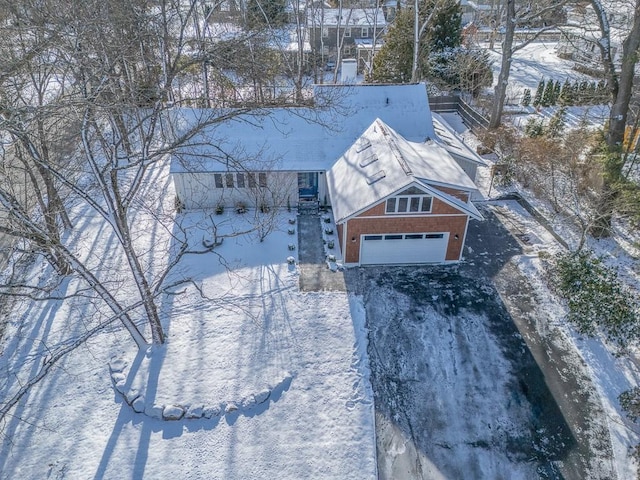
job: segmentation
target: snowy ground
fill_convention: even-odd
[[[522,126],[533,115],[539,118],[550,118],[558,108],[552,107],[541,108],[537,110],[531,106],[525,109],[519,105],[525,88],[530,89],[533,96],[541,79],[558,81],[562,84],[567,79],[572,83],[577,80],[598,81],[597,79],[578,72],[573,68],[575,62],[557,57],[555,42],[534,42],[516,51],[512,58],[505,110],[510,121],[517,126]],[[608,116],[609,107],[605,105],[593,106],[571,106],[566,109],[566,121],[568,125],[577,125],[584,120],[592,124],[602,125]],[[487,45],[480,45],[485,47],[492,61],[494,86],[497,82],[501,61],[501,48],[498,44],[492,51]],[[521,112],[510,116],[509,112]]]
[[[138,355],[126,334],[116,326],[98,335],[72,353],[22,400],[2,429],[0,479],[221,478],[376,478],[376,463],[372,395],[366,351],[365,315],[376,315],[380,325],[406,319],[417,320],[389,357],[398,363],[402,376],[389,380],[418,386],[414,380],[427,378],[430,390],[416,388],[410,396],[391,396],[390,423],[400,428],[407,423],[392,414],[405,401],[426,403],[432,414],[418,423],[430,445],[417,445],[426,478],[459,478],[476,471],[482,478],[525,478],[554,472],[563,463],[562,435],[570,435],[560,421],[550,424],[530,407],[537,405],[518,381],[516,363],[490,323],[498,317],[479,309],[499,303],[492,288],[483,302],[464,306],[471,314],[460,316],[433,308],[434,298],[420,298],[411,286],[401,295],[391,295],[390,277],[367,283],[366,304],[359,297],[341,293],[299,293],[297,270],[285,263],[293,237],[287,234],[289,214],[282,215],[280,228],[261,243],[253,236],[230,238],[213,253],[191,257],[182,265],[209,298],[202,298],[192,287],[163,299],[162,308],[168,334],[166,347]],[[607,448],[585,461],[592,478],[632,478],[634,473],[627,449],[639,440],[619,411],[616,395],[639,382],[635,359],[615,358],[600,341],[580,338],[563,321],[564,309],[548,291],[538,253],[559,248],[547,231],[511,202],[492,206],[506,226],[520,237],[520,252],[510,261],[526,278],[545,320],[535,325],[539,332],[556,339],[578,356],[564,374],[586,371],[605,413],[587,425],[588,442],[606,423],[615,463],[607,464]],[[18,304],[8,322],[2,349],[0,399],[6,399],[37,367],[50,350],[81,333],[99,307],[76,300],[63,305],[59,302]],[[616,239],[593,246],[624,267],[631,281],[639,276],[631,238],[624,243]],[[84,250],[97,262],[113,240],[96,218],[83,218]],[[203,218],[187,214],[181,218],[194,227],[190,238],[198,243],[205,234]],[[411,357],[402,349],[422,339],[431,357]],[[242,229],[247,218],[228,213],[228,228]],[[155,246],[164,245],[170,232],[158,230],[149,235]],[[488,169],[480,169],[480,189],[486,196],[489,183]],[[479,256],[483,269],[504,267],[488,256]],[[174,421],[159,420],[160,407],[168,407],[165,413],[183,417]],[[521,348],[524,335],[511,328],[514,347]],[[158,173],[155,183],[171,191],[164,171]],[[36,264],[31,273],[46,280],[47,269]],[[228,259],[233,275],[221,266],[216,252]],[[567,401],[580,404],[584,392],[577,392]],[[459,120],[447,114],[455,128],[465,130]],[[408,444],[392,444],[389,449],[404,450]],[[458,309],[458,298],[444,304]],[[133,403],[139,414],[123,400],[125,395]],[[506,192],[494,186],[492,197]],[[457,375],[464,383],[452,382]]]
[[[260,243],[254,234],[229,238],[212,253],[186,257],[180,271],[188,272],[208,298],[203,298],[192,286],[163,298],[161,308],[167,335],[166,346],[138,354],[129,337],[117,326],[97,335],[69,355],[22,399],[7,423],[1,426],[0,479],[98,479],[131,478],[139,479],[374,478],[376,474],[373,409],[366,354],[363,305],[357,298],[343,293],[299,293],[297,268],[286,263],[294,237],[287,234],[289,214],[279,216],[280,228]],[[79,299],[71,302],[24,303],[16,305],[7,326],[0,364],[4,379],[0,387],[0,399],[6,399],[35,371],[46,353],[81,333],[98,308]],[[86,218],[82,225],[85,253],[96,257],[114,241],[97,218]],[[192,227],[190,237],[197,244],[206,235],[203,218],[193,213],[180,219]],[[147,255],[163,254],[151,247],[164,245],[169,233],[160,229],[142,236],[153,242]],[[225,228],[240,230],[247,226],[245,216],[229,212]],[[32,274],[46,276],[47,268],[36,265]],[[157,175],[158,186],[167,179],[165,169]],[[232,271],[223,268],[217,254],[224,256]],[[178,416],[180,420],[160,420],[162,416]]]
[[[550,291],[545,280],[546,272],[538,256],[540,252],[552,253],[561,248],[545,228],[523,209],[514,207],[514,202],[492,202],[492,208],[500,218],[502,223],[515,235],[528,242],[524,246],[524,255],[515,257],[512,263],[526,277],[531,293],[538,300],[537,308],[544,314],[533,325],[541,335],[572,348],[577,352],[580,363],[584,363],[589,378],[599,396],[602,409],[602,420],[608,427],[610,440],[614,455],[614,467],[618,479],[635,478],[635,463],[629,458],[629,449],[640,442],[638,427],[630,423],[621,410],[617,398],[620,393],[640,384],[640,353],[636,348],[626,357],[615,356],[612,349],[600,340],[580,337],[564,320],[566,309]],[[640,291],[640,270],[637,232],[622,223],[614,223],[614,234],[610,239],[600,240],[588,239],[587,245],[598,255],[602,256],[609,265],[617,268],[623,278],[636,292]],[[552,229],[571,246],[577,245],[579,236],[571,221],[561,214],[555,213],[546,205],[516,186],[502,187],[493,184],[489,193],[491,181],[489,168],[480,168],[478,178],[478,186],[485,197],[496,198],[517,189],[540,212],[547,218]],[[444,114],[445,119],[461,134],[471,146],[476,140],[456,114]],[[537,358],[538,365],[544,362]]]

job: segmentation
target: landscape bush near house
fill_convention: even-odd
[[[568,312],[567,317],[576,327],[580,333],[591,336],[596,336],[601,332],[621,352],[625,352],[640,340],[640,324],[638,320],[640,313],[640,305],[636,293],[627,288],[619,278],[615,269],[606,266],[602,259],[595,256],[591,251],[583,250],[577,252],[558,254],[551,263],[552,283],[556,290],[567,302]]]

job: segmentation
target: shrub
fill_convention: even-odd
[[[573,253],[557,255],[552,267],[555,288],[566,301],[569,309],[568,318],[576,327],[579,332],[593,337],[600,331],[619,348],[625,350],[629,343],[640,338],[640,326],[637,320],[639,311],[637,298],[623,284],[619,279],[616,271],[606,265],[590,251],[582,251]]]

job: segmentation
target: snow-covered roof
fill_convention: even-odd
[[[464,202],[433,187],[445,187],[468,191],[476,190],[475,184],[441,145],[433,141],[421,142],[408,141],[382,120],[376,119],[369,127],[336,162],[327,173],[327,181],[334,217],[338,223],[372,206],[383,199],[417,182],[430,193],[448,203],[476,218],[482,217],[472,204]]]
[[[308,21],[308,25],[329,27],[336,27],[339,25],[345,27],[362,27],[385,26],[386,22],[382,8],[344,8],[342,9],[315,9],[309,13]]]
[[[422,142],[435,137],[425,84],[405,85],[319,85],[314,88],[314,100],[317,108],[299,107],[264,109],[244,113],[232,110],[204,110],[177,108],[172,111],[172,127],[185,132],[201,121],[224,116],[229,118],[203,129],[182,146],[172,159],[171,172],[204,172],[237,170],[237,162],[242,163],[243,169],[293,171],[326,171],[378,117],[409,141]]]
[[[436,136],[435,140],[439,142],[449,153],[455,157],[462,158],[478,165],[486,166],[486,164],[479,155],[465,143],[463,140],[439,114],[432,113],[433,125]]]

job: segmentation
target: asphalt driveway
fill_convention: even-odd
[[[533,478],[616,478],[610,463],[611,449],[599,402],[577,354],[551,334],[542,337],[535,325],[541,315],[526,279],[509,260],[523,252],[521,246],[488,207],[483,212],[485,222],[472,222],[469,227],[465,262],[451,267],[384,267],[351,269],[346,272],[347,289],[364,296],[369,332],[369,354],[376,405],[379,477],[383,479],[426,478],[528,479]]]

